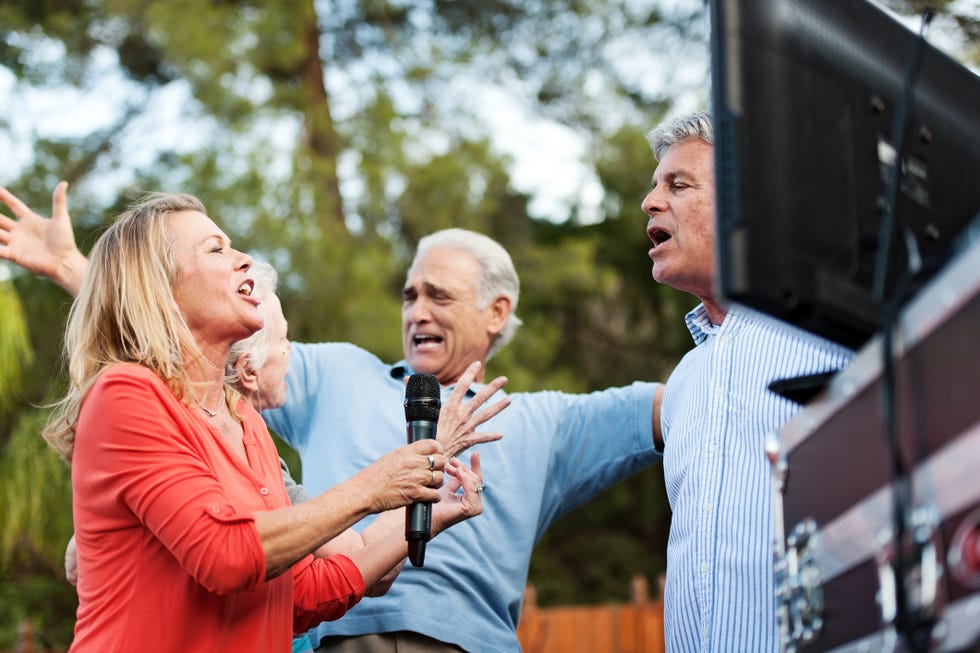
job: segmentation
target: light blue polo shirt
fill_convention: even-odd
[[[325,623],[310,632],[315,642],[328,635],[355,635],[410,630],[459,646],[472,653],[511,653],[519,649],[516,631],[532,550],[544,532],[555,519],[653,462],[651,414],[655,383],[638,382],[626,387],[579,395],[551,391],[510,394],[512,405],[480,428],[504,434],[504,440],[478,445],[486,486],[483,514],[450,528],[427,544],[424,567],[406,565],[387,595],[365,599],[338,621]],[[405,390],[403,378],[413,373],[404,361],[389,366],[370,353],[349,343],[293,344],[287,379],[287,397],[284,407],[263,413],[270,427],[301,454],[304,486],[311,496],[349,478],[387,452],[407,442],[403,403]],[[445,402],[452,387],[442,388]]]

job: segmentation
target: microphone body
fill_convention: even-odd
[[[413,374],[408,380],[404,405],[405,409],[407,438],[409,444],[424,439],[435,439],[437,426],[441,404],[439,383],[435,376],[430,374]],[[409,559],[415,568],[423,566],[426,542],[431,538],[431,503],[422,502],[412,504],[406,508],[406,520],[405,535],[408,546]]]

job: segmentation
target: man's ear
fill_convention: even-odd
[[[507,322],[512,312],[512,302],[508,297],[501,295],[496,298],[490,305],[491,315],[491,321],[488,328],[495,335],[499,334],[503,329]]]
[[[239,376],[239,383],[240,389],[250,393],[255,393],[258,389],[258,374],[252,367],[250,363],[250,357],[248,353],[242,353],[235,362],[234,366]]]

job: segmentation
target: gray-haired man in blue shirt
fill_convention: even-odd
[[[485,423],[485,429],[504,434],[503,440],[478,446],[487,483],[482,517],[442,535],[428,546],[424,568],[406,567],[386,595],[362,602],[336,623],[322,624],[313,636],[321,651],[395,651],[432,651],[511,652],[519,649],[516,628],[533,547],[553,520],[654,461],[654,399],[662,385],[636,382],[631,386],[583,395],[548,392],[511,394],[511,406]],[[421,239],[403,290],[402,332],[405,360],[386,365],[369,352],[347,343],[294,344],[288,377],[289,393],[283,408],[265,413],[270,425],[302,455],[305,485],[315,492],[334,483],[362,460],[373,458],[404,440],[403,378],[416,372],[435,373],[446,395],[471,361],[485,361],[512,338],[520,322],[515,316],[520,284],[508,253],[492,239],[468,230],[448,229]]]

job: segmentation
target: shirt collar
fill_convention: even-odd
[[[685,322],[696,345],[700,345],[709,335],[715,335],[724,331],[733,336],[740,332],[744,321],[741,307],[733,305],[729,306],[724,317],[722,324],[713,324],[703,303],[697,306],[685,315]]]
[[[389,373],[392,378],[397,380],[401,380],[415,373],[404,359],[390,366]]]
[[[401,381],[415,373],[415,372],[404,359],[392,365],[389,370],[390,376],[394,379]],[[467,392],[467,396],[471,397],[477,393],[485,384],[476,382],[472,382]],[[441,386],[443,395],[451,393],[455,387],[455,383],[448,386]]]
[[[696,345],[700,345],[710,334],[714,334],[720,329],[720,325],[715,325],[711,323],[706,309],[702,302],[685,315],[685,323]]]

